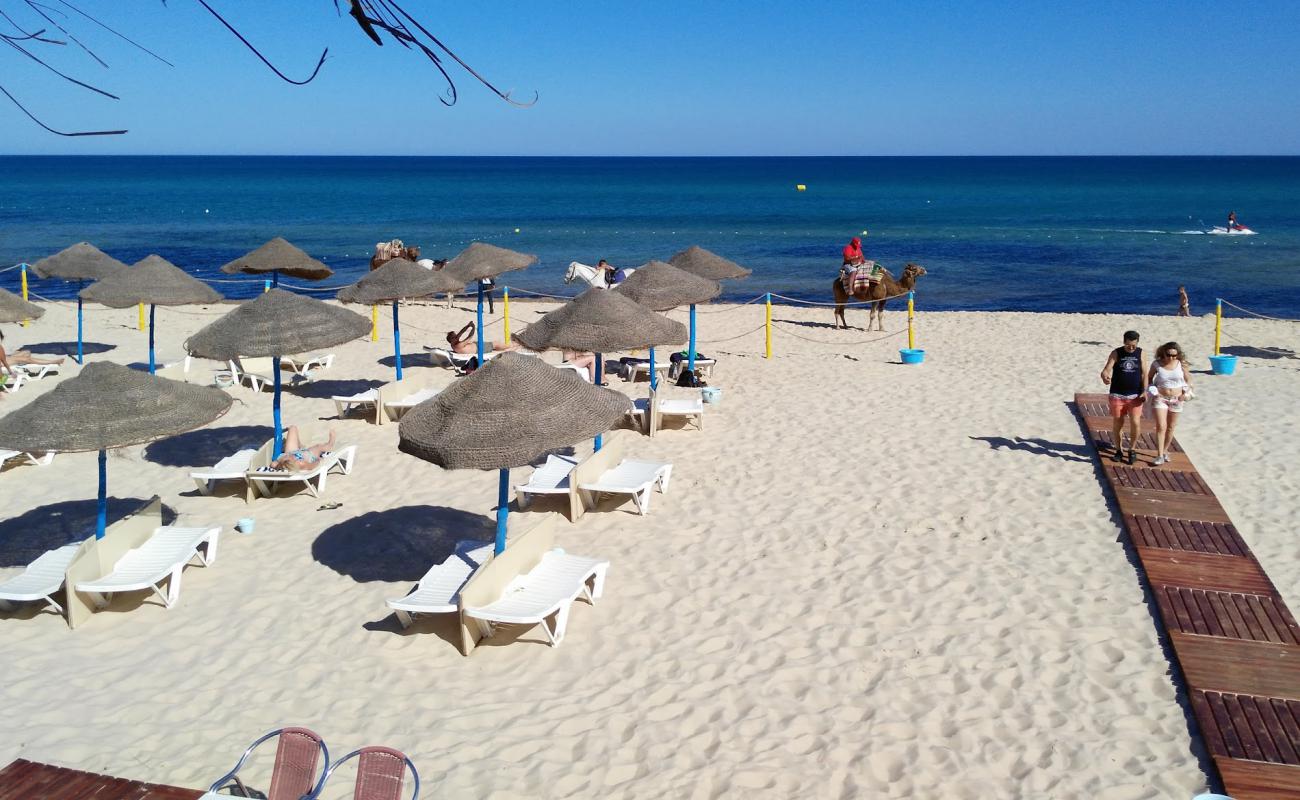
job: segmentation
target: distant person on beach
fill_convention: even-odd
[[[491,277],[484,277],[478,281],[483,288],[483,292],[488,304],[489,313],[494,313],[493,293],[495,286],[495,280]]]
[[[1191,316],[1190,310],[1189,299],[1185,287],[1181,285],[1178,288],[1178,292],[1180,305],[1178,313],[1178,316],[1185,317]]]
[[[1184,353],[1176,342],[1167,342],[1157,350],[1157,359],[1151,366],[1147,376],[1148,392],[1151,397],[1157,424],[1157,455],[1152,466],[1159,466],[1169,461],[1167,453],[1173,438],[1174,429],[1185,402],[1193,397]]]
[[[34,357],[30,351],[23,349],[17,350],[11,353],[7,353],[3,344],[3,334],[0,332],[0,367],[4,368],[5,372],[0,374],[0,386],[8,382],[9,374],[14,372],[17,366],[29,364],[36,365],[55,365],[62,364],[65,359],[61,357],[56,359],[42,359]],[[0,393],[0,398],[6,396]]]
[[[335,431],[331,428],[327,441],[319,444],[303,447],[297,426],[291,425],[286,429],[283,454],[271,463],[271,467],[293,471],[310,470],[319,462],[323,455],[334,450],[336,437]]]
[[[1109,407],[1113,418],[1112,459],[1116,462],[1123,460],[1122,434],[1125,416],[1129,423],[1129,444],[1127,462],[1132,465],[1136,461],[1135,448],[1140,432],[1144,385],[1143,377],[1145,370],[1142,351],[1138,346],[1139,334],[1131,330],[1124,333],[1122,346],[1112,351],[1101,373],[1101,381],[1110,388]]]
[[[476,327],[474,322],[470,322],[458,332],[448,331],[446,337],[448,343],[454,352],[460,354],[477,354],[477,340],[475,335]],[[485,352],[516,350],[517,346],[512,344],[508,345],[502,341],[485,341]]]

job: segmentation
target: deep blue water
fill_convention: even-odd
[[[846,239],[867,229],[866,254],[898,272],[908,260],[924,265],[929,273],[918,286],[918,306],[928,309],[1173,312],[1178,284],[1186,284],[1196,313],[1209,311],[1216,295],[1263,313],[1300,317],[1300,157],[909,158],[507,158],[191,157],[0,157],[0,266],[34,260],[85,239],[129,264],[154,251],[201,277],[220,277],[218,266],[279,234],[335,268],[334,286],[363,275],[375,241],[399,238],[421,246],[426,257],[450,257],[476,238],[540,255],[541,263],[504,281],[522,289],[573,294],[561,279],[571,260],[633,266],[698,243],[754,269],[752,278],[727,284],[726,297],[745,300],[766,290],[808,299],[827,299]],[[1222,223],[1230,209],[1259,236],[1229,237],[1188,234]],[[33,290],[54,297],[71,297],[74,286],[39,280]],[[250,296],[258,285],[218,284],[228,296]],[[0,273],[0,287],[17,288],[18,272]]]

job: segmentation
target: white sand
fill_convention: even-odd
[[[361,445],[355,473],[330,481],[326,498],[344,505],[326,512],[308,495],[254,502],[197,496],[182,464],[198,465],[241,439],[213,431],[111,454],[109,495],[144,499],[157,492],[188,522],[226,525],[218,564],[186,572],[180,605],[120,603],[74,632],[55,614],[0,615],[5,717],[0,764],[16,756],[199,788],[227,770],[246,743],[269,728],[300,723],[321,732],[337,755],[364,744],[389,744],[412,755],[431,797],[1030,797],[1185,798],[1206,786],[1205,767],[1157,637],[1154,606],[1145,596],[1069,401],[1075,391],[1102,391],[1097,373],[1125,327],[1139,328],[1147,351],[1176,338],[1205,370],[1213,331],[1209,319],[995,313],[922,313],[918,319],[923,367],[896,364],[901,338],[851,345],[879,334],[829,330],[830,309],[775,309],[778,325],[775,359],[762,359],[762,332],[715,344],[762,324],[758,305],[701,316],[701,350],[721,357],[713,383],[725,392],[704,429],[633,441],[634,453],[675,463],[672,487],[642,519],[627,504],[562,529],[560,542],[568,551],[612,560],[605,600],[575,609],[563,647],[549,649],[536,629],[461,657],[436,621],[400,633],[382,600],[405,593],[439,547],[490,525],[496,482],[493,473],[445,471],[396,451],[397,426],[331,420],[330,389],[349,379],[391,380],[389,324],[381,318],[379,343],[352,342],[308,394],[286,394],[285,419]],[[1233,378],[1194,375],[1199,397],[1186,412],[1180,439],[1293,609],[1300,609],[1300,558],[1292,537],[1299,504],[1295,358],[1245,358]],[[14,467],[0,475],[0,507],[39,531],[60,525],[60,503],[75,502],[88,520],[95,490],[94,454],[62,454],[50,468]],[[117,346],[90,359],[142,360],[145,343],[132,311],[88,311],[87,339]],[[1297,325],[1232,319],[1228,343],[1300,351]],[[469,318],[465,308],[404,310],[408,352]],[[8,346],[73,338],[69,310],[55,307],[29,330],[5,325]],[[216,427],[269,426],[271,397],[236,388],[237,405]],[[159,309],[163,355],[177,356],[183,335],[214,317]],[[406,379],[413,387],[455,380],[417,358]],[[50,389],[48,381],[0,403],[9,410]],[[256,516],[257,532],[245,538],[231,528],[241,516]],[[545,306],[515,304],[516,329]],[[1,522],[0,553],[20,530]],[[886,321],[892,331],[905,321],[896,305]]]

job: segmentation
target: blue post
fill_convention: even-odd
[[[696,348],[696,305],[691,303],[689,319],[690,324],[688,352],[688,361],[687,370],[693,373],[695,368]]]
[[[97,518],[96,539],[103,539],[105,535],[107,510],[106,482],[106,452],[103,448],[98,453],[98,495]]]
[[[494,553],[498,555],[505,551],[506,545],[508,518],[509,468],[502,468],[499,472],[498,503],[497,511],[496,534]]]
[[[603,377],[602,373],[603,361],[603,355],[600,353],[595,353],[594,376],[594,381],[595,385],[601,385]],[[596,434],[594,441],[594,452],[599,452],[602,447],[602,434]]]
[[[149,372],[151,375],[155,374],[155,349],[154,326],[156,305],[151,303],[150,307],[149,326]]]
[[[650,346],[649,351],[649,361],[650,387],[652,391],[657,389],[657,376],[656,369],[655,348]]]
[[[83,303],[80,294],[80,288],[84,282],[78,281],[78,305],[77,328],[77,364],[84,364],[83,343]]]
[[[273,372],[274,390],[273,407],[274,429],[273,459],[279,458],[283,454],[281,407],[281,367],[280,356],[274,356],[273,361]]]
[[[272,274],[271,287],[278,287],[279,275],[278,270],[273,270]]]
[[[272,285],[270,280],[264,280],[264,293],[269,291]]]
[[[481,368],[484,364],[484,358],[485,354],[484,349],[483,314],[484,293],[482,280],[480,279],[477,285],[477,348],[478,366]]]
[[[396,371],[396,380],[400,382],[403,378],[402,365],[402,360],[400,348],[400,339],[399,318],[398,301],[394,300],[392,305],[393,307],[393,329]]]

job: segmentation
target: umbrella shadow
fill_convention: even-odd
[[[208,467],[244,448],[257,448],[273,437],[274,430],[271,426],[251,425],[201,429],[181,434],[151,443],[143,449],[143,458],[153,463],[169,467]]]
[[[1291,359],[1300,358],[1294,350],[1277,347],[1259,347],[1243,345],[1221,347],[1222,354],[1262,359],[1266,360]]]
[[[1085,444],[1069,444],[1049,441],[1039,438],[1027,438],[1019,437],[1011,438],[996,436],[971,436],[970,439],[988,443],[993,450],[1008,449],[1048,456],[1067,461],[1092,463],[1092,448]]]
[[[326,379],[304,383],[292,388],[294,394],[301,397],[319,399],[328,399],[335,396],[350,396],[386,385],[387,381],[371,379]]]
[[[77,341],[64,341],[62,342],[44,342],[24,345],[23,348],[34,354],[64,356],[75,356],[77,352]],[[84,354],[97,354],[116,349],[116,345],[89,341],[83,341],[82,348]]]
[[[323,531],[312,544],[312,556],[319,563],[358,582],[417,582],[431,566],[443,562],[453,553],[458,542],[468,540],[488,543],[494,540],[495,521],[487,516],[442,506],[417,505],[400,507],[366,513],[341,522]]]
[[[47,551],[69,544],[78,543],[93,535],[96,527],[98,501],[93,499],[62,502],[38,507],[21,515],[0,521],[0,567],[14,567],[25,566]],[[107,499],[107,520],[110,525],[138,510],[149,501],[143,499],[111,497]],[[175,510],[163,504],[163,524],[171,524],[176,518]]]
[[[1075,340],[1074,343],[1082,345],[1091,346],[1104,346],[1108,343],[1104,342],[1095,340]]]

